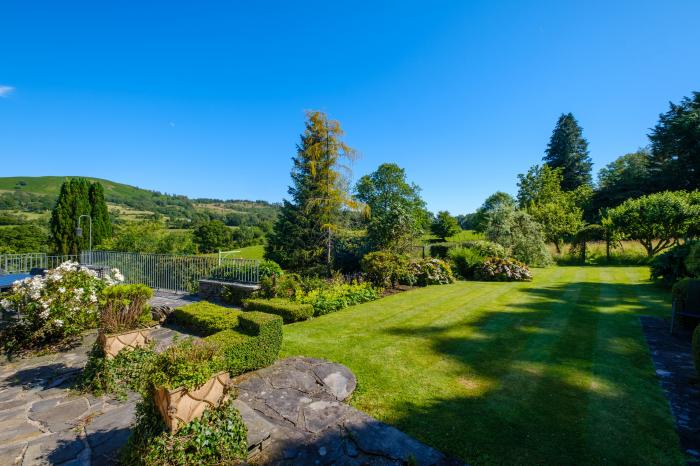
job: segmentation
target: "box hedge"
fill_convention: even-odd
[[[313,316],[314,312],[313,305],[293,302],[283,298],[275,298],[271,299],[248,299],[243,302],[245,311],[259,311],[265,313],[274,314],[282,317],[285,323],[291,323],[309,319]]]
[[[206,302],[200,302],[187,305],[175,310],[173,314],[176,322],[195,331],[205,337],[204,340],[215,345],[221,353],[224,359],[224,369],[235,375],[272,364],[278,357],[282,341],[282,320],[280,316],[259,312],[244,312],[219,306]]]

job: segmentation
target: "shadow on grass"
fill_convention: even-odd
[[[488,308],[477,319],[449,325],[420,328],[393,327],[386,330],[390,335],[424,337],[435,352],[457,363],[464,373],[455,383],[462,385],[464,396],[437,397],[429,402],[402,401],[393,406],[392,424],[423,441],[469,462],[493,464],[599,464],[608,462],[634,464],[676,464],[682,460],[667,405],[659,389],[637,316],[670,309],[667,298],[652,284],[616,284],[593,282],[576,282],[548,287],[523,287],[512,292],[531,295],[525,302]]]

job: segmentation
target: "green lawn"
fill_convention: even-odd
[[[358,388],[352,399],[353,406],[471,464],[683,464],[669,409],[655,375],[637,316],[669,314],[668,295],[648,283],[646,267],[554,267],[536,271],[535,280],[529,283],[489,283],[467,282],[410,291],[302,323],[285,326],[283,355],[303,355],[326,358],[346,364],[358,376]]]

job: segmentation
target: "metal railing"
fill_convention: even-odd
[[[208,278],[241,283],[259,283],[258,260],[231,258],[221,258],[214,256],[204,256],[118,252],[108,251],[93,251],[91,261],[89,253],[84,252],[81,256],[81,263],[88,264],[94,267],[104,267],[117,268],[124,275],[126,283],[143,283],[153,288],[181,292],[193,292],[197,290],[199,280]]]
[[[49,269],[54,268],[66,261],[79,261],[78,255],[48,255],[44,253],[25,253],[23,254],[0,254],[0,273],[6,274],[15,273],[28,273],[33,269]]]

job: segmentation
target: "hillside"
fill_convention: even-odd
[[[164,217],[173,224],[185,224],[198,219],[214,218],[222,220],[231,225],[241,225],[256,224],[262,221],[271,221],[276,215],[279,206],[263,201],[228,200],[208,199],[191,199],[186,196],[165,194],[103,179],[85,177],[90,180],[99,182],[104,186],[105,198],[109,205],[110,211],[115,217],[124,220],[130,220],[148,217],[155,215]],[[51,209],[58,195],[62,182],[69,177],[51,176],[42,177],[0,177],[0,211],[13,214],[24,213],[44,214]]]

